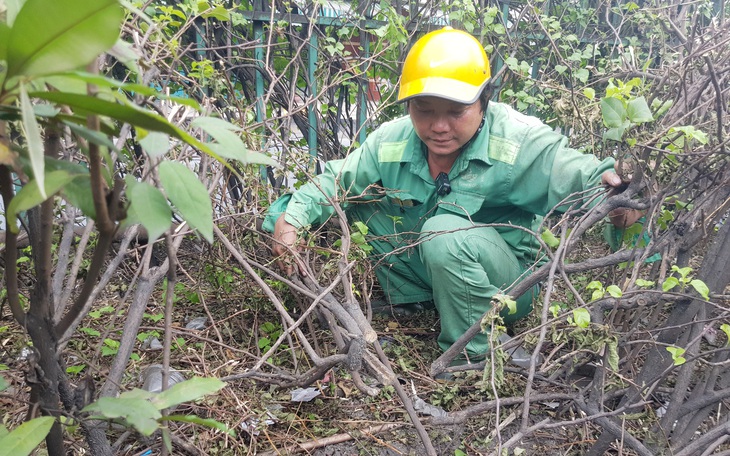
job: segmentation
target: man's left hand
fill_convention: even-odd
[[[644,215],[643,211],[629,208],[619,208],[609,212],[609,219],[617,228],[625,228],[632,225]],[[613,195],[623,192],[627,187],[629,182],[624,180],[614,171],[605,171],[601,177],[602,183],[606,186],[611,188],[609,195]]]

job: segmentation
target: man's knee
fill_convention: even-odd
[[[427,262],[431,259],[443,259],[447,256],[461,256],[465,250],[483,247],[475,245],[487,240],[490,244],[501,237],[494,228],[476,225],[467,219],[456,215],[446,214],[432,217],[425,222],[419,237],[422,259]]]

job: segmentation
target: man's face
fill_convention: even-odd
[[[467,105],[436,97],[427,96],[414,98],[409,102],[408,109],[413,124],[418,136],[427,145],[429,153],[437,155],[450,155],[458,152],[461,147],[469,141],[476,132],[482,120],[482,113],[479,102]]]

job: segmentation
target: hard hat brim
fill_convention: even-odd
[[[472,104],[478,100],[479,96],[490,79],[485,80],[480,86],[476,86],[453,79],[438,77],[428,77],[414,80],[406,84],[401,84],[398,94],[398,102],[404,102],[410,99],[417,97],[429,96],[441,98],[465,104]]]

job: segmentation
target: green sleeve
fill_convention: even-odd
[[[276,200],[272,203],[267,212],[263,222],[262,229],[269,232],[274,233],[275,224],[281,214],[285,212],[287,206],[292,196],[291,192],[281,196]]]
[[[294,193],[282,196],[270,208],[264,223],[264,229],[272,231],[275,222],[282,212],[286,211],[285,220],[297,228],[307,228],[311,226],[324,223],[335,212],[329,200],[338,201],[341,205],[346,198],[363,194],[370,185],[380,181],[380,169],[378,165],[377,154],[378,134],[374,131],[362,145],[343,159],[328,161],[323,172]]]
[[[614,162],[613,157],[601,161],[592,154],[584,154],[569,147],[567,138],[543,124],[530,128],[526,133],[512,171],[510,193],[513,204],[536,214],[545,215],[571,195],[575,198],[588,198],[590,195],[576,195],[590,189],[596,189],[591,195],[601,191],[601,175],[608,170],[613,170]],[[566,210],[570,204],[565,204],[557,210]]]

